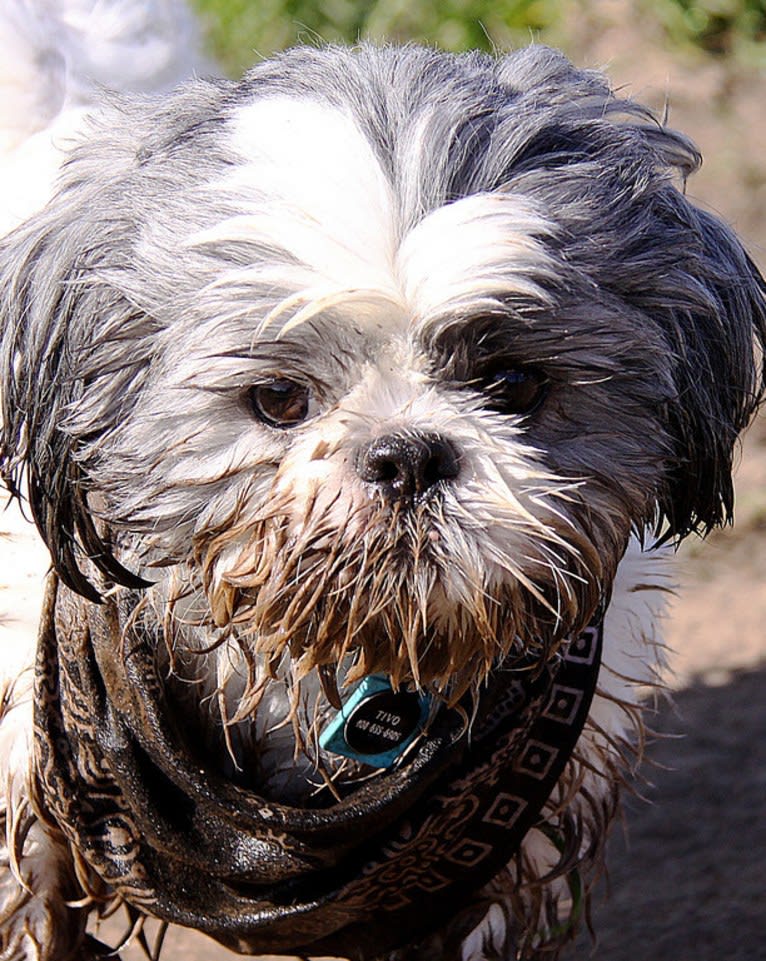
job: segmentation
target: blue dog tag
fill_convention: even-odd
[[[332,721],[320,735],[320,746],[324,749],[374,767],[390,767],[412,742],[424,727],[431,699],[429,695],[403,690],[395,691],[386,677],[379,675],[370,675],[363,679]]]

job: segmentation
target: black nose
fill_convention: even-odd
[[[408,434],[392,434],[374,440],[360,451],[357,462],[357,471],[362,480],[376,484],[389,500],[415,500],[432,490],[439,481],[454,479],[459,473],[458,457],[451,443],[436,435]]]

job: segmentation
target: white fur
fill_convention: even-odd
[[[313,266],[317,284],[340,290],[377,290],[395,302],[398,292],[391,279],[397,243],[393,196],[368,144],[351,119],[338,110],[286,97],[273,97],[240,109],[234,120],[230,146],[243,160],[220,187],[235,196],[240,214],[216,227],[216,239],[228,239],[231,234],[278,245],[303,263]]]
[[[22,515],[15,503],[8,503],[3,496],[0,517],[0,696],[9,704],[0,724],[0,807],[7,819],[6,834],[12,838],[17,819],[29,813],[27,802],[33,765],[33,716],[32,685],[38,622],[42,604],[43,580],[50,563],[47,553],[34,528]],[[37,959],[37,945],[52,943],[56,916],[64,911],[58,891],[58,863],[60,854],[39,824],[34,824],[27,838],[21,863],[14,865],[4,836],[0,841],[0,857],[8,858],[13,868],[0,871],[0,924],[3,928],[1,958]]]
[[[223,273],[214,283],[217,307],[221,288],[269,284],[293,289],[266,319],[267,324],[279,319],[283,333],[327,308],[346,303],[355,323],[392,328],[392,314],[404,325],[443,322],[469,306],[477,313],[488,310],[509,294],[532,296],[544,303],[547,299],[540,281],[553,279],[554,271],[539,240],[555,231],[541,209],[530,200],[512,194],[472,195],[435,210],[412,226],[401,220],[388,182],[370,146],[351,117],[334,108],[285,97],[271,97],[240,108],[234,122],[230,146],[242,161],[222,182],[210,185],[215,194],[236,198],[237,213],[190,238],[190,246],[241,240],[279,247],[297,261],[290,269],[268,260]],[[210,312],[220,324],[220,308]]]
[[[30,766],[32,727],[32,711],[31,688],[38,624],[42,602],[44,576],[50,565],[49,557],[32,524],[22,516],[17,504],[4,497],[0,503],[0,548],[2,559],[0,571],[0,695],[8,697],[13,705],[0,724],[0,784],[6,797],[17,797],[26,790],[26,779]]]
[[[539,239],[554,229],[533,204],[509,196],[471,197],[435,211],[412,229],[395,220],[389,187],[369,147],[348,115],[275,97],[243,110],[236,123],[233,145],[244,161],[219,188],[236,200],[239,213],[193,238],[193,244],[241,238],[279,244],[304,263],[290,274],[282,265],[277,281],[290,290],[270,319],[285,332],[327,305],[351,302],[355,319],[370,328],[446,322],[448,313],[469,303],[478,311],[509,291],[545,299],[539,280],[551,279]],[[47,200],[68,141],[78,133],[95,82],[107,81],[121,89],[156,90],[190,73],[200,62],[194,26],[179,2],[142,0],[5,0],[0,16],[0,209],[0,231],[9,229]],[[619,702],[635,703],[663,665],[656,621],[664,608],[665,560],[657,555],[644,555],[634,542],[620,567],[605,625],[606,651],[592,717],[595,724],[580,744],[597,766],[606,737],[622,738],[631,720]],[[41,578],[47,563],[29,528],[10,508],[0,522],[13,527],[13,538],[2,545],[5,619],[0,626],[0,690],[8,692],[10,706],[0,726],[0,786],[6,811],[18,810],[29,788],[32,728],[30,687],[35,645],[34,612],[40,609]],[[9,957],[37,958],[35,945],[50,943],[56,910],[57,851],[37,825],[27,840],[21,865],[0,877],[0,894],[9,910],[19,901],[7,942]],[[437,400],[409,366],[392,354],[388,376],[371,373],[359,398],[350,397],[337,416],[338,442],[370,430],[364,411],[374,407],[377,429],[454,422],[458,415],[447,399]],[[534,499],[539,476],[533,451],[497,444],[488,434],[463,443],[475,486],[495,491],[509,513],[535,513],[521,502]],[[463,961],[475,961],[497,951],[505,939],[505,915],[495,904],[463,945]],[[331,483],[344,464],[319,458],[297,445],[287,461],[302,461],[298,475],[304,497]],[[273,783],[294,766],[290,733],[270,739]],[[220,304],[220,288],[270,280],[267,267],[249,267],[217,280],[214,304]],[[202,452],[191,443],[176,469],[183,478],[220,469],[200,461]],[[259,737],[285,717],[287,704],[275,695],[259,714]],[[551,860],[551,846],[535,831],[525,842],[525,855],[541,864]],[[484,549],[491,553],[492,533],[478,516],[474,524],[483,529]],[[229,461],[239,455],[209,446],[204,454]],[[603,788],[596,772],[589,776],[596,793]],[[459,595],[461,571],[454,571],[452,586]],[[194,364],[179,367],[179,384]],[[247,438],[240,441],[245,465]],[[487,519],[503,508],[496,504]]]

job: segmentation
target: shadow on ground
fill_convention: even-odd
[[[766,956],[766,673],[766,667],[734,674],[723,686],[696,685],[675,694],[673,705],[663,705],[653,724],[659,736],[651,746],[642,772],[647,782],[638,786],[644,797],[629,797],[625,804],[625,831],[617,827],[610,844],[608,878],[595,893],[592,913],[597,942],[595,946],[584,936],[562,961],[758,961]],[[177,928],[169,934],[162,957],[168,961],[221,961],[237,957],[203,937]],[[128,961],[142,957],[135,945],[122,955]]]
[[[627,799],[625,833],[617,829],[610,845],[608,882],[596,893],[593,908],[596,948],[582,938],[575,953],[576,961],[755,961],[766,957],[766,682],[766,668],[735,674],[724,687],[694,686],[675,695],[675,708],[664,707],[655,721],[658,732],[670,736],[653,743],[643,773],[650,782],[642,789],[647,800]]]

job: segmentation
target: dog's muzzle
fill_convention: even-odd
[[[483,689],[470,725],[461,711],[442,709],[397,765],[359,783],[351,795],[320,809],[281,806],[226,780],[195,757],[181,727],[166,708],[163,682],[153,655],[157,642],[131,617],[139,595],[126,591],[98,606],[87,602],[50,578],[40,642],[36,683],[39,789],[38,806],[96,874],[128,902],[149,915],[204,931],[235,951],[371,958],[423,937],[509,862],[562,774],[587,716],[599,669],[601,628],[589,629],[541,667],[498,666]]]

